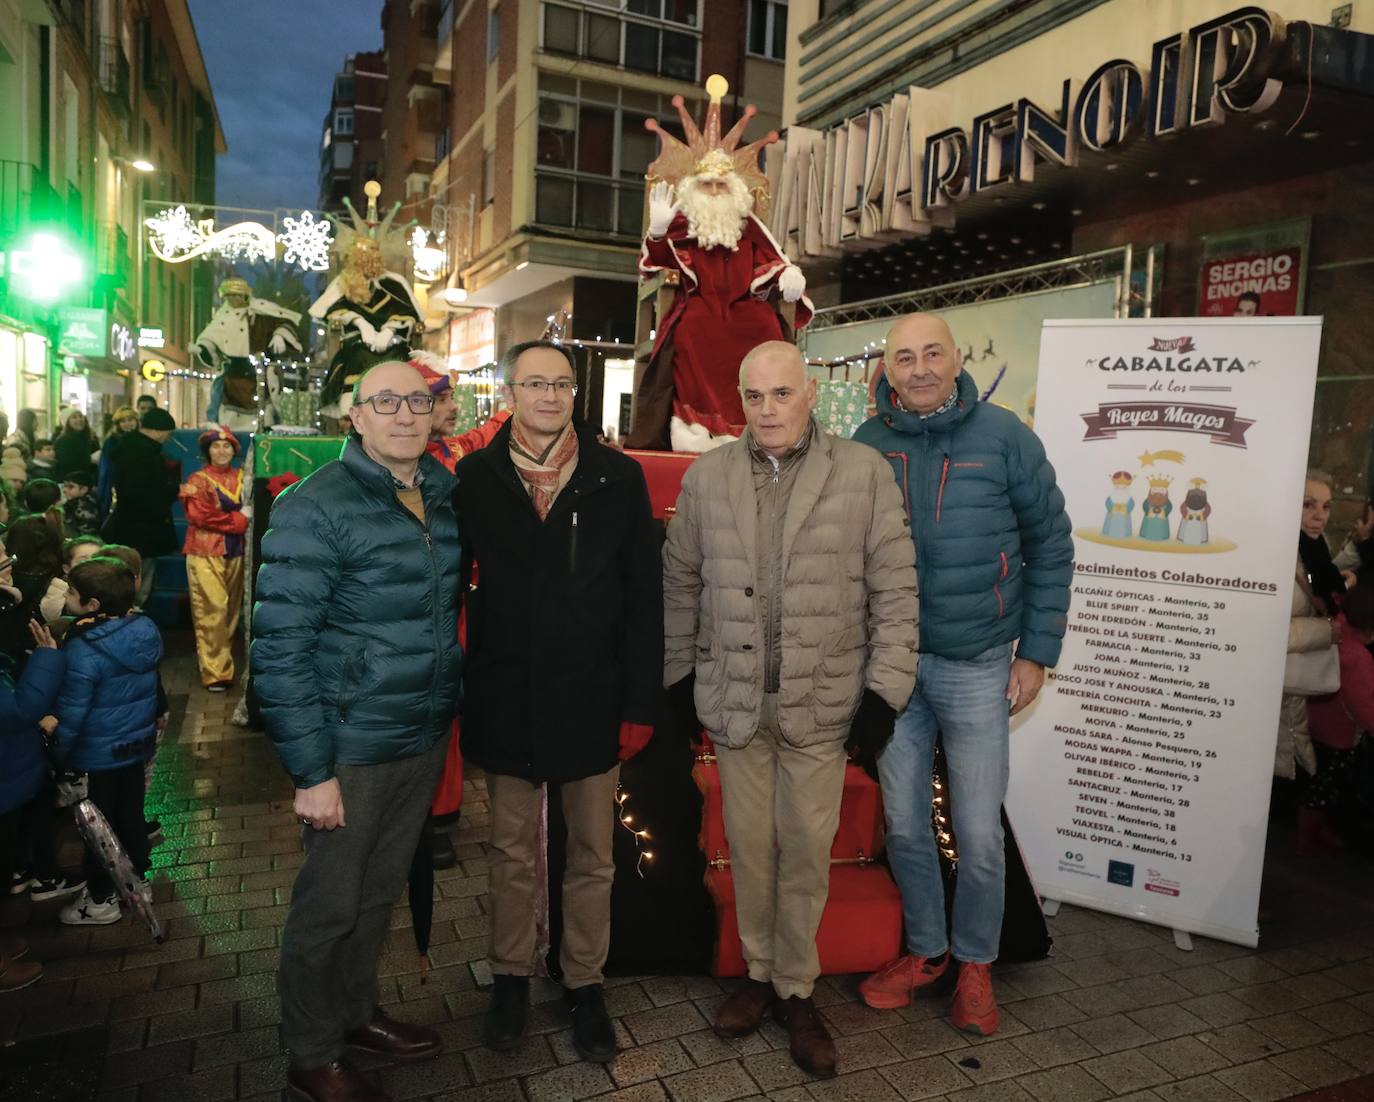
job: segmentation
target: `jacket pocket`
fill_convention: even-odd
[[[340,668],[340,681],[337,702],[337,706],[340,724],[346,722],[351,709],[358,699],[360,689],[367,666],[367,644],[352,650],[342,662]]]
[[[1009,575],[1009,562],[1005,551],[1000,551],[999,556],[999,571],[997,580],[993,586],[993,591],[997,604],[997,615],[1000,620],[1005,616],[1005,601],[1001,589],[1001,584]]]

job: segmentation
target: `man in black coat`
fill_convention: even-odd
[[[455,503],[464,540],[465,574],[477,583],[469,595],[462,717],[462,753],[487,772],[494,854],[490,868],[490,963],[495,985],[484,1027],[484,1042],[499,1052],[515,1047],[524,1034],[530,977],[536,971],[535,872],[543,783],[559,784],[568,831],[567,864],[562,887],[564,926],[560,957],[578,1052],[586,1059],[609,1061],[617,1050],[604,1003],[601,977],[609,945],[612,849],[619,764],[642,749],[650,737],[660,689],[663,640],[661,571],[645,479],[637,462],[597,442],[594,430],[572,419],[577,387],[571,359],[561,346],[541,341],[514,345],[500,362],[512,417],[489,446],[458,463]]]
[[[179,549],[170,510],[178,497],[181,481],[179,463],[165,459],[161,450],[175,428],[175,422],[169,413],[155,406],[140,416],[140,431],[121,437],[112,448],[110,459],[113,468],[114,508],[101,533],[106,542],[129,545],[142,556],[141,583],[137,599],[139,607],[145,607],[152,591],[158,556],[174,553]]]

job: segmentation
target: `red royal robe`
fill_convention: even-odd
[[[673,351],[673,414],[689,424],[701,424],[714,434],[742,435],[745,423],[738,385],[739,365],[746,354],[762,342],[790,339],[768,295],[789,261],[762,223],[751,214],[735,251],[720,246],[704,250],[689,234],[687,218],[679,212],[663,238],[646,237],[641,254],[639,271],[647,277],[665,269],[682,273],[672,307],[658,327],[651,362],[656,362],[664,345],[671,340]],[[800,329],[811,319],[811,304],[804,296],[797,304],[795,325]]]

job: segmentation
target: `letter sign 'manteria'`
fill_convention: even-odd
[[[1223,122],[1227,114],[1262,112],[1275,102],[1283,85],[1269,75],[1286,32],[1282,19],[1260,7],[1247,6],[1153,43],[1148,70],[1122,57],[1103,62],[1081,84],[1065,79],[1057,108],[1048,110],[1024,97],[977,116],[969,129],[940,125],[941,95],[915,86],[825,132],[789,127],[776,185],[772,230],[793,256],[837,255],[845,248],[873,247],[902,234],[926,234],[933,224],[952,224],[954,206],[964,198],[1008,184],[1032,182],[1037,162],[1076,168],[1080,151],[1106,152],[1143,136],[1149,139]]]

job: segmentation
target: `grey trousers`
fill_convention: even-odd
[[[378,1002],[377,963],[395,904],[402,893],[445,758],[448,736],[423,755],[371,766],[337,766],[346,826],[328,832],[302,827],[306,858],[296,879],[282,938],[278,985],[281,1003],[283,1037],[293,1067],[304,1070],[324,1065],[342,1056],[344,1034],[369,1022]]]

